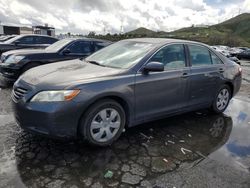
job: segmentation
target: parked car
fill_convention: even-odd
[[[4,42],[0,43],[0,55],[4,52],[11,50],[17,49],[30,48],[44,48],[52,44],[57,41],[59,40],[53,37],[41,35],[36,35],[32,34],[34,35],[19,35],[12,38]]]
[[[238,64],[241,65],[241,64],[240,60],[236,57],[234,56],[229,56],[231,57],[227,57],[232,61],[233,61]]]
[[[26,49],[9,51],[2,54],[1,58],[0,67],[0,72],[5,79],[10,82],[14,81],[22,74],[26,71],[37,66],[55,62],[74,59],[79,58],[84,58],[96,51],[112,43],[104,40],[90,39],[76,39],[70,38],[72,39],[64,39],[59,41],[44,49]]]
[[[220,47],[222,46],[211,46],[213,49],[219,52],[225,56],[228,57],[232,56],[231,55],[228,49],[224,46]]]
[[[250,60],[250,49],[249,49],[247,50],[246,50],[238,54],[237,53],[237,58],[240,59],[246,59]]]
[[[241,49],[236,47],[234,47],[230,49],[230,54],[234,57],[238,55],[236,54],[238,54],[244,51],[244,50]]]
[[[243,51],[248,50],[250,49],[247,47],[237,47]]]
[[[230,59],[230,60],[235,62],[240,65],[241,64],[238,58],[232,55],[231,51],[225,50],[228,49],[226,46],[211,46],[211,48],[212,48],[226,57]]]
[[[0,37],[0,42],[4,42],[10,39],[15,37],[16,36],[18,35],[5,35]]]
[[[115,43],[91,55],[84,60],[79,59],[37,67],[24,73],[13,86],[12,99],[17,123],[25,130],[54,137],[81,138],[92,144],[100,146],[106,146],[111,144],[120,136],[124,129],[142,123],[157,119],[203,108],[210,108],[217,113],[223,112],[227,107],[231,98],[240,90],[242,75],[240,66],[209,47],[201,43],[171,39],[158,39],[142,38],[125,40]]]

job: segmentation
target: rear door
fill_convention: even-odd
[[[221,77],[222,77],[224,70],[224,66],[221,60],[212,52],[206,47],[201,45],[192,44],[188,44],[189,53],[191,68],[191,70],[189,78],[190,78],[189,89],[190,92],[189,97],[189,106],[194,106],[207,105],[211,103],[214,98],[215,94],[217,91]]]
[[[187,105],[188,93],[187,89],[188,77],[186,77],[189,71],[189,67],[187,67],[184,44],[173,44],[164,47],[157,52],[150,58],[148,62],[155,62],[155,61],[163,63],[165,68],[164,72],[149,72],[147,75],[142,72],[138,72],[136,76],[135,94],[136,98],[136,120],[141,121],[169,113],[173,113],[179,110]]]

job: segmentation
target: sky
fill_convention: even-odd
[[[47,24],[56,28],[56,33],[65,33],[69,32],[77,34],[88,34],[91,30],[98,34],[126,32],[141,27],[145,27],[157,31],[170,31],[194,25],[209,25],[216,24],[244,12],[250,12],[250,0],[0,0],[0,20],[1,24],[19,24],[27,26],[36,25],[42,25]]]

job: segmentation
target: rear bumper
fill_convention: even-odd
[[[238,75],[235,77],[233,84],[234,86],[233,96],[235,96],[239,91],[241,86],[242,80],[242,74]]]

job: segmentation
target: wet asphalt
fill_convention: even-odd
[[[0,187],[67,187],[71,188],[84,187],[153,187],[157,188],[168,187],[250,187],[250,88],[250,63],[243,63],[244,79],[241,91],[231,102],[224,114],[215,115],[206,110],[186,114],[148,123],[126,130],[118,141],[108,148],[99,148],[77,141],[58,141],[30,134],[22,131],[15,123],[11,106],[10,87],[0,89]]]

